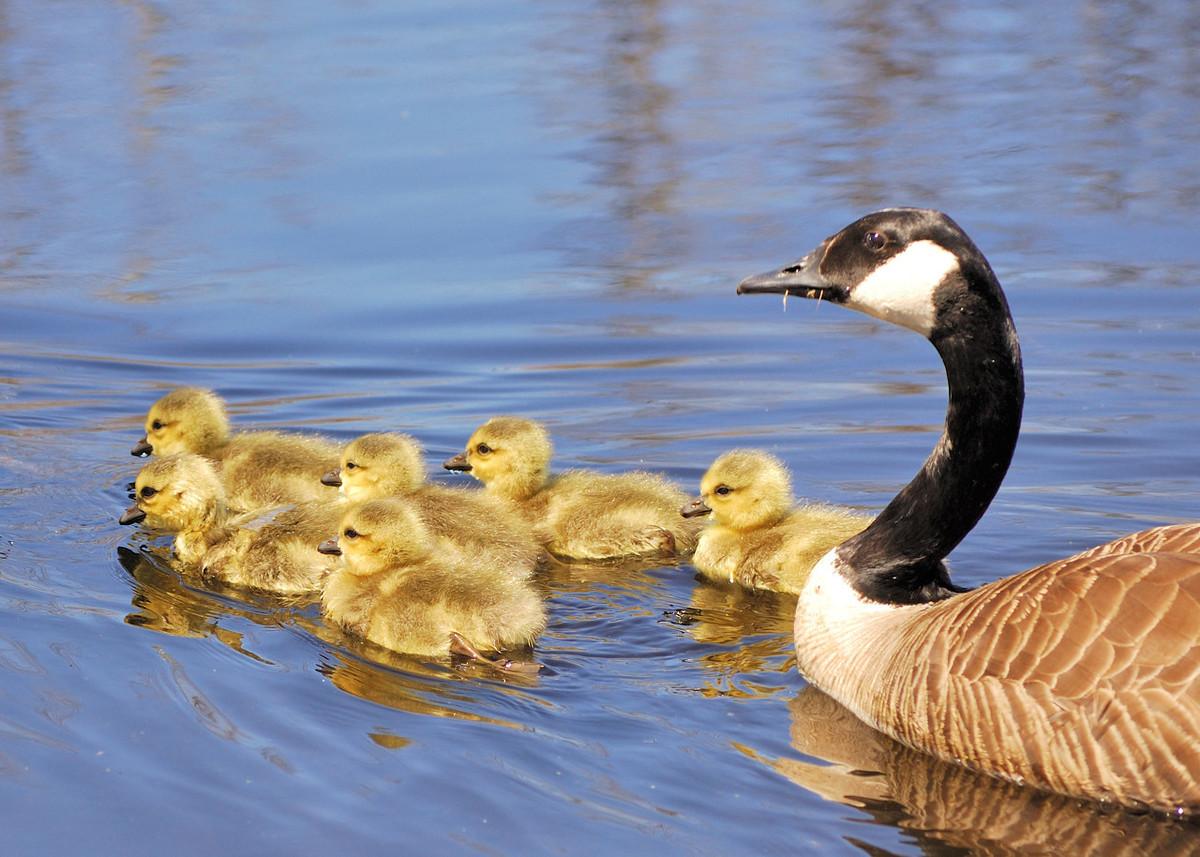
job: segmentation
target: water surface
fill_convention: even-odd
[[[0,615],[0,782],[6,850],[195,854],[293,851],[632,854],[665,848],[692,853],[1187,853],[1196,829],[1030,793],[930,762],[866,730],[799,678],[790,653],[788,602],[696,584],[689,567],[555,567],[545,576],[552,624],[534,653],[546,667],[536,680],[506,680],[466,664],[418,661],[362,646],[324,627],[313,609],[190,584],[147,555],[148,537],[115,524],[138,463],[127,454],[150,402],[180,383],[218,388],[242,427],[300,427],[343,439],[376,429],[414,432],[435,462],[459,450],[475,424],[496,412],[520,412],[550,423],[560,466],[658,469],[692,488],[713,457],[736,444],[767,447],[791,464],[801,494],[876,511],[918,467],[939,431],[946,391],[936,353],[916,336],[830,306],[733,296],[740,276],[790,261],[867,209],[896,204],[942,207],[970,232],[1005,284],[1023,342],[1028,389],[1024,430],[1008,479],[984,521],[952,557],[957,579],[975,585],[1145,526],[1199,518],[1200,251],[1194,238],[1200,193],[1200,12],[1193,3],[999,3],[574,2],[94,3],[0,2]]]

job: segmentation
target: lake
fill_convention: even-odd
[[[440,481],[468,483],[437,468],[487,416],[512,412],[545,420],[554,435],[558,467],[661,470],[693,492],[712,458],[735,445],[768,448],[792,466],[798,495],[878,511],[918,468],[939,433],[947,394],[938,355],[916,335],[830,305],[734,296],[740,277],[789,262],[864,212],[893,204],[942,208],[968,230],[1007,288],[1028,372],[1024,428],[1009,475],[989,513],[951,558],[957,582],[976,585],[1147,526],[1200,518],[1200,222],[1200,9],[1193,3],[994,3],[586,2],[100,2],[0,1],[0,792],[4,853],[237,854],[245,853],[714,854],[1200,853],[1200,829],[1029,792],[930,761],[866,729],[795,672],[787,599],[698,584],[690,566],[554,566],[543,575],[551,622],[533,654],[545,668],[534,679],[384,653],[333,632],[313,607],[196,585],[156,558],[164,539],[116,523],[140,463],[128,454],[149,404],[174,385],[212,386],[228,399],[237,427],[302,429],[346,441],[366,431],[406,430],[422,440]]]

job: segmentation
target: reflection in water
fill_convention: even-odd
[[[784,680],[777,684],[764,684],[760,677],[764,672],[790,676],[795,667],[792,649],[792,622],[796,600],[794,596],[766,591],[750,591],[737,586],[698,581],[692,591],[689,608],[676,612],[674,620],[685,627],[692,638],[698,642],[720,647],[696,659],[708,679],[699,691],[706,696],[759,697],[773,695],[787,688],[792,682]]]
[[[879,824],[893,826],[912,835],[927,854],[948,854],[965,848],[974,854],[1136,855],[1189,854],[1200,848],[1200,825],[1106,809],[1090,803],[1028,789],[987,777],[918,753],[869,728],[846,709],[816,688],[807,687],[789,703],[792,745],[798,753],[825,761],[817,763],[795,758],[762,759],[774,770],[806,789],[826,799],[864,810]],[[887,853],[847,835],[846,839],[870,854]]]
[[[176,572],[170,569],[164,558],[155,557],[148,551],[134,551],[124,547],[117,547],[118,562],[133,579],[134,587],[132,605],[138,609],[124,618],[127,624],[175,636],[204,638],[212,636],[238,653],[258,661],[267,661],[244,647],[243,635],[220,626],[220,618],[232,615],[265,626],[276,626],[282,622],[277,610],[257,611],[236,606],[236,602],[214,600],[212,596],[186,586]],[[254,594],[238,592],[240,599],[253,598]]]
[[[346,640],[373,660],[368,661],[348,652],[331,649],[317,669],[338,689],[353,696],[388,708],[407,713],[484,723],[520,730],[526,728],[519,723],[477,713],[478,701],[474,682],[457,682],[450,680],[457,676],[484,681],[490,679],[506,693],[519,693],[521,687],[536,687],[537,678],[521,674],[501,674],[487,667],[466,661],[455,660],[453,670],[365,643]],[[408,745],[409,740],[391,733],[372,733],[368,736],[382,746],[395,749]]]

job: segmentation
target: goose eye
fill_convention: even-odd
[[[873,251],[878,251],[884,248],[887,243],[887,238],[880,233],[872,231],[865,234],[863,240],[864,245],[869,249]]]
[[[158,493],[158,490],[150,486],[146,486],[141,489],[140,494],[142,498],[146,499],[150,498],[154,496]]]
[[[348,527],[343,532],[344,537],[348,539],[355,539],[360,535],[355,529]]]
[[[492,452],[492,448],[485,443],[481,443],[477,445],[476,450],[480,455],[486,455]]]
[[[356,463],[352,461],[348,461],[345,465],[346,470],[351,470],[355,469],[359,467]]]
[[[714,493],[721,496],[726,496],[732,493],[732,489],[726,485],[721,485],[716,488]]]
[[[161,430],[164,426],[160,420],[154,420],[151,425],[152,430],[157,431]]]

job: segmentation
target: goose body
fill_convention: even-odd
[[[336,466],[339,451],[336,445],[318,437],[274,431],[231,433],[224,401],[212,390],[184,386],[162,396],[148,411],[145,422],[145,435],[131,450],[133,455],[192,453],[208,457],[216,463],[230,506],[243,510],[260,509],[291,503],[328,499],[318,480],[331,468]]]
[[[368,501],[345,512],[337,538],[322,545],[321,551],[342,556],[342,560],[325,585],[321,599],[326,618],[351,633],[392,650],[418,655],[447,656],[451,651],[451,638],[460,634],[481,650],[499,651],[531,645],[546,625],[545,607],[529,581],[516,579],[505,572],[475,561],[429,531],[414,505],[401,498]]]
[[[660,475],[644,472],[602,474],[581,469],[551,475],[549,467],[553,447],[543,425],[523,418],[504,416],[493,418],[474,431],[464,452],[444,462],[447,469],[468,472],[484,484],[486,493],[507,503],[532,523],[535,534],[550,553],[565,559],[600,560],[643,556],[669,558],[692,554],[701,524],[680,518],[678,509],[688,499],[681,490]]]
[[[857,220],[791,266],[744,280],[738,291],[790,294],[840,303],[918,332],[934,344],[946,366],[950,397],[944,434],[918,474],[866,529],[822,557],[799,594],[794,633],[800,670],[867,723],[915,748],[1002,778],[1069,795],[1182,814],[1200,813],[1200,524],[1155,527],[965,592],[952,585],[942,560],[976,524],[995,494],[1008,467],[1019,429],[1024,386],[1018,342],[1005,297],[986,259],[957,225],[938,211],[891,208]]]
[[[150,526],[174,533],[175,557],[207,577],[238,585],[279,592],[316,592],[335,561],[317,553],[316,546],[336,530],[343,510],[336,503],[306,503],[285,508],[256,518],[253,514],[231,515],[222,484],[211,461],[189,452],[153,459],[142,468],[135,481],[135,502],[121,518],[121,523],[137,523],[145,519]]]
[[[405,498],[417,511],[433,536],[450,541],[457,549],[472,554],[478,562],[506,571],[521,580],[530,576],[543,556],[543,551],[527,521],[499,499],[480,491],[435,485],[427,483],[422,448],[414,438],[400,433],[375,433],[362,436],[348,444],[342,453],[340,467],[321,478],[327,486],[337,486],[342,496],[352,503],[397,496]]]
[[[749,588],[799,594],[812,566],[830,549],[861,530],[869,523],[870,517],[829,505],[807,503],[796,507],[792,496],[790,475],[781,461],[761,450],[731,450],[715,460],[702,479],[700,496],[680,509],[685,517],[708,515],[712,521],[702,532],[691,562],[702,577],[721,582],[733,582]]]

